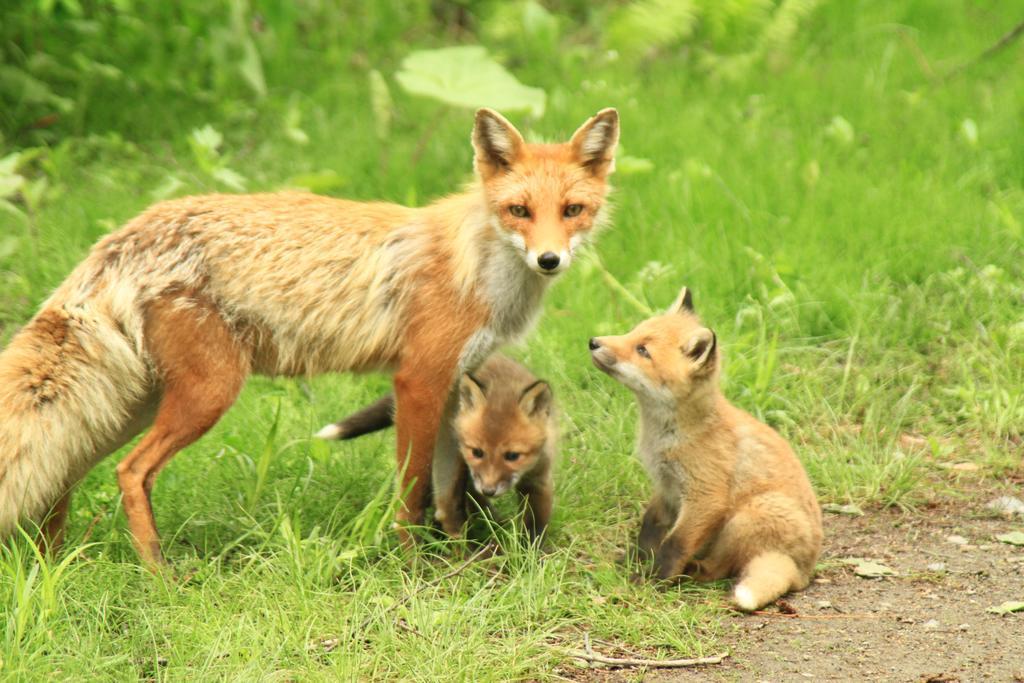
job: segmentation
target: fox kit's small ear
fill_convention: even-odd
[[[481,382],[469,373],[464,373],[460,381],[460,405],[463,410],[470,409],[483,405],[485,401],[485,396],[486,386]]]
[[[520,409],[527,415],[532,417],[542,413],[546,413],[550,408],[552,401],[552,392],[549,385],[544,380],[538,380],[523,390],[519,400]]]
[[[600,111],[581,126],[571,138],[570,145],[580,163],[595,175],[604,176],[614,172],[614,155],[619,137],[619,116],[615,108],[607,108]]]
[[[683,348],[683,353],[693,361],[695,369],[712,369],[715,364],[717,345],[717,337],[711,329],[701,327],[697,330]]]
[[[472,135],[472,142],[475,152],[474,166],[480,177],[486,178],[507,171],[522,153],[525,142],[519,131],[499,113],[491,109],[483,108],[476,112],[475,123]]]
[[[684,286],[674,302],[669,309],[669,313],[694,313],[694,308],[692,294],[688,287]]]

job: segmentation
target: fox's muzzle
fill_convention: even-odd
[[[591,338],[587,344],[591,352],[592,361],[596,367],[606,372],[610,372],[616,363],[616,356],[612,351],[602,345],[598,338]]]

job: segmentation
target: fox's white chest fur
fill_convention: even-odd
[[[490,311],[486,326],[474,334],[463,347],[459,362],[460,371],[469,371],[477,367],[500,346],[521,339],[530,331],[540,314],[543,295],[548,285],[555,278],[535,273],[527,264],[515,245],[506,241],[496,241],[485,252],[479,285],[481,294]]]

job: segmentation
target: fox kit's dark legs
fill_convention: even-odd
[[[524,524],[528,535],[533,539],[540,537],[545,531],[549,522],[553,505],[553,484],[549,472],[545,472],[519,489],[526,499],[526,508],[524,518]]]
[[[175,306],[176,296],[154,302],[147,312],[145,333],[149,351],[162,378],[163,393],[152,429],[117,466],[118,481],[133,541],[143,561],[151,567],[162,564],[163,558],[150,500],[150,495],[158,473],[179,450],[194,442],[215,424],[234,402],[248,372],[248,357],[214,307],[193,301],[188,307]]]
[[[666,534],[673,524],[674,517],[661,496],[656,494],[645,510],[637,542],[637,548],[640,555],[645,560],[653,557],[660,546]]]
[[[449,399],[442,419],[434,453],[432,473],[435,513],[436,519],[440,522],[445,533],[453,537],[460,537],[467,520],[466,507],[466,497],[468,481],[468,469],[459,451],[458,441],[453,429],[451,422],[457,408],[457,396],[451,395]]]
[[[61,548],[64,538],[66,522],[68,516],[71,494],[71,489],[68,489],[56,502],[41,525],[40,534],[37,541],[37,545],[41,553],[45,555],[56,553]]]

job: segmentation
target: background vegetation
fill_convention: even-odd
[[[5,678],[36,679],[51,673],[114,679],[544,678],[572,666],[558,648],[578,646],[583,633],[637,651],[684,656],[711,653],[729,622],[721,586],[660,589],[632,584],[616,559],[635,527],[648,486],[632,455],[635,411],[627,392],[590,368],[585,343],[591,335],[624,331],[687,283],[725,345],[727,394],[793,440],[824,502],[909,508],[962,489],[963,477],[1001,477],[1020,466],[1024,425],[1024,133],[1024,73],[1019,45],[977,58],[1022,19],[1019,8],[1000,1],[736,0],[361,2],[333,0],[143,3],[130,0],[32,0],[0,9],[0,339],[4,344],[96,240],[157,199],[197,192],[304,188],[348,197],[422,204],[469,179],[471,106],[494,102],[534,138],[562,139],[599,107],[618,106],[623,126],[615,226],[602,236],[593,259],[574,268],[553,290],[537,332],[517,355],[555,387],[566,417],[553,532],[546,552],[523,551],[500,530],[506,551],[447,577],[464,550],[439,542],[405,565],[388,532],[394,464],[390,434],[338,446],[311,441],[315,429],[384,391],[387,378],[325,377],[307,381],[252,380],[236,408],[205,438],[176,458],[160,478],[153,503],[178,579],[153,578],[138,567],[120,510],[112,456],[92,472],[76,492],[65,559],[40,562],[26,542],[12,542],[0,553],[0,596],[4,602],[0,671]],[[421,52],[454,46],[483,46],[467,52]]]

